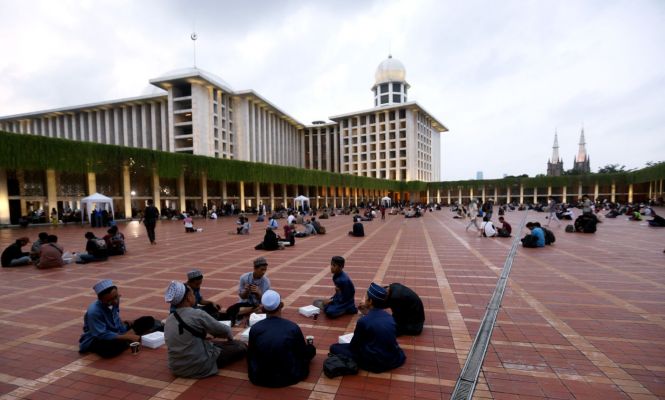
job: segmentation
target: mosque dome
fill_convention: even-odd
[[[402,62],[392,57],[390,54],[387,59],[380,63],[376,70],[375,77],[375,85],[387,82],[404,82],[406,79],[406,72]]]

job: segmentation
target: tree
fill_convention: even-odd
[[[625,165],[615,164],[609,164],[605,166],[600,168],[599,167],[598,173],[603,174],[611,173],[626,172]]]
[[[653,162],[655,161],[650,161],[645,164],[645,167],[652,167],[660,164],[665,163],[665,161],[661,161]]]

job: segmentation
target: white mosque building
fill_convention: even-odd
[[[409,181],[440,181],[440,135],[448,130],[443,124],[416,102],[407,100],[409,85],[406,80],[406,70],[400,61],[390,56],[377,67],[373,89],[373,108],[330,116],[330,122],[301,123],[253,90],[235,90],[221,78],[198,68],[189,68],[171,72],[149,81],[160,91],[155,94],[0,117],[0,130],[10,132],[149,149],[298,167],[387,179]]]

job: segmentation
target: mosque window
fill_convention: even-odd
[[[399,94],[393,94],[393,103],[400,103],[401,101],[401,95]]]
[[[381,98],[381,104],[385,104],[389,102],[389,95],[382,95]]]
[[[371,114],[370,116],[369,114],[369,123],[371,124],[375,123],[376,119],[375,114]]]
[[[399,83],[394,83],[392,84],[393,88],[393,92],[400,92],[401,90],[401,84]]]
[[[402,119],[406,118],[406,110],[404,109],[400,109],[399,112],[399,118]]]
[[[388,93],[389,91],[389,85],[388,83],[384,83],[380,85],[380,92],[383,93]]]

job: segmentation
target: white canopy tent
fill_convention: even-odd
[[[104,209],[107,204],[110,206],[110,212],[115,215],[113,207],[113,201],[111,198],[98,193],[93,194],[81,200],[81,217],[83,223],[85,215],[89,215],[94,207],[93,204],[101,208],[102,204]]]
[[[387,207],[391,206],[392,200],[391,198],[386,196],[381,199],[382,204]]]
[[[294,198],[294,209],[298,210],[298,205],[299,201],[304,210],[306,208],[304,203],[307,203],[307,208],[309,208],[310,204],[310,200],[308,197],[301,195]]]

